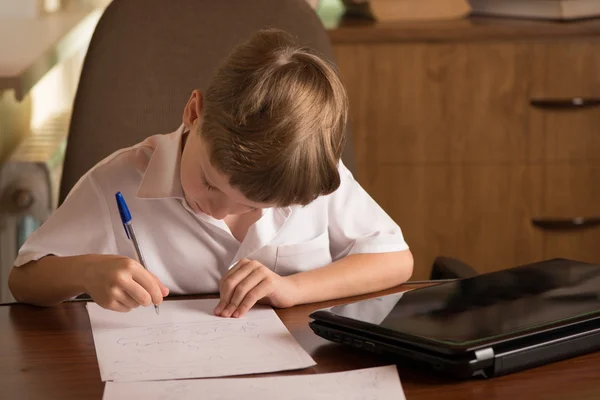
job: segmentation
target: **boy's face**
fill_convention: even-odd
[[[197,134],[201,119],[201,94],[197,91],[193,92],[184,112],[184,123],[190,131],[186,138],[181,161],[181,181],[186,201],[195,213],[205,213],[216,219],[222,219],[229,215],[239,215],[269,207],[269,205],[253,202],[249,200],[238,190],[230,185],[228,177],[224,175],[211,165],[207,147],[201,136]]]

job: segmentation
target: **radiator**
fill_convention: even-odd
[[[70,115],[70,110],[52,115],[39,129],[35,129],[28,135],[0,168],[0,303],[10,303],[15,301],[8,288],[8,277],[19,249],[29,235],[46,220],[56,207],[63,160]]]

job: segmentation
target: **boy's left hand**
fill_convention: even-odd
[[[242,259],[220,280],[220,301],[214,311],[215,316],[239,318],[259,301],[263,302],[275,307],[282,308],[294,306],[297,288],[289,278],[280,276],[259,262],[254,260]]]

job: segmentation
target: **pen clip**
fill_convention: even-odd
[[[129,240],[131,240],[131,238],[130,237],[125,223],[123,223],[123,225],[126,235]]]

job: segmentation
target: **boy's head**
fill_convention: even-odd
[[[340,183],[338,164],[344,146],[348,103],[346,92],[339,76],[333,65],[308,49],[299,47],[287,33],[270,29],[257,32],[249,40],[235,48],[217,70],[204,94],[194,90],[184,112],[184,124],[191,130],[182,159],[182,183],[188,201],[197,202],[196,206],[217,218],[230,214],[239,214],[253,209],[273,206],[306,205],[318,197],[335,191]]]

